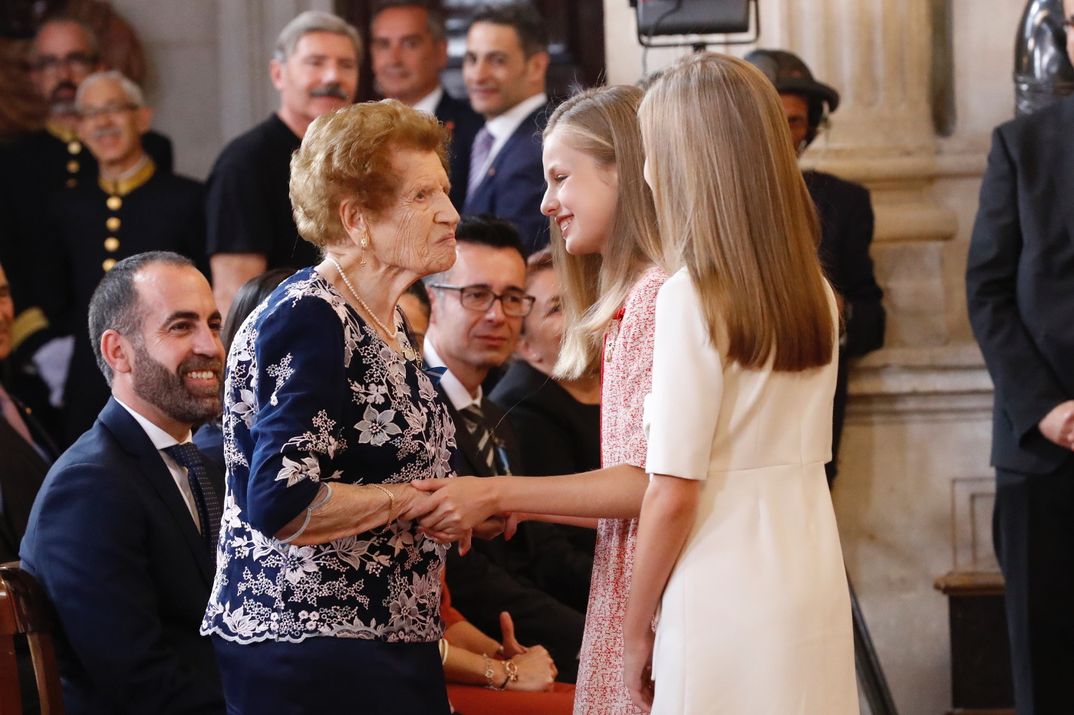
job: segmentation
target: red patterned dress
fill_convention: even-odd
[[[638,520],[601,519],[598,525],[591,586],[582,645],[574,709],[574,715],[631,715],[641,712],[634,707],[622,682],[623,656],[623,623],[630,588]],[[643,272],[629,293],[623,309],[606,334],[602,372],[601,434],[601,457],[603,467],[625,463],[644,468],[647,446],[643,425],[643,408],[646,395],[650,392],[655,328],[655,308],[657,293],[667,276],[661,269],[653,267]]]

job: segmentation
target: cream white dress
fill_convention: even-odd
[[[837,366],[836,355],[826,367],[794,373],[744,369],[723,359],[726,352],[710,343],[689,274],[683,269],[668,279],[658,294],[652,392],[647,400],[645,416],[649,439],[646,471],[704,481],[696,521],[665,590],[659,613],[653,661],[655,689],[654,715],[856,715],[858,711],[849,594],[835,518],[823,468],[831,453],[832,408]],[[836,320],[835,300],[829,289],[832,319]]]

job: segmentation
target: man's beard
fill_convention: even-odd
[[[194,425],[217,417],[221,411],[221,396],[217,389],[210,395],[199,395],[191,392],[183,382],[182,375],[192,371],[205,370],[214,372],[219,379],[222,373],[222,362],[218,359],[193,356],[182,362],[175,373],[151,357],[140,340],[135,340],[133,344],[135,360],[132,375],[132,384],[134,392],[145,401],[155,406],[170,417],[183,423]]]
[[[61,115],[76,114],[75,99],[77,87],[71,82],[67,81],[61,81],[53,90],[49,98],[50,109],[53,114]]]

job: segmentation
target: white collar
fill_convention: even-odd
[[[442,98],[444,93],[442,86],[438,85],[434,90],[413,104],[412,108],[426,113],[427,114],[435,116],[436,109]]]
[[[476,405],[480,409],[483,397],[482,388],[478,385],[476,398],[468,390],[448,368],[441,377],[440,384],[452,405],[458,412],[472,405]],[[438,354],[431,340],[426,336],[423,347],[425,361],[429,367],[447,367]]]
[[[491,154],[494,156],[498,147],[513,134],[527,117],[548,101],[545,93],[541,92],[520,102],[506,112],[486,121],[485,127],[496,140]]]
[[[189,430],[182,442],[178,441],[168,433],[113,395],[115,401],[128,412],[142,428],[154,446],[158,451],[174,445],[191,441],[191,435]]]

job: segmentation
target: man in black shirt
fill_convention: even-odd
[[[249,279],[271,267],[305,267],[319,260],[315,247],[298,237],[288,192],[291,154],[298,149],[309,124],[319,116],[352,103],[357,87],[361,40],[355,28],[333,14],[308,10],[291,21],[280,33],[270,65],[270,77],[280,96],[279,109],[269,118],[229,143],[218,157],[207,182],[207,244],[216,299],[222,312],[226,314],[236,291]]]

